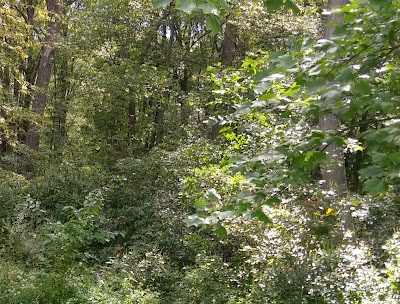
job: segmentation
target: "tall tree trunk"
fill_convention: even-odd
[[[361,151],[356,151],[354,165],[352,169],[353,179],[353,189],[351,189],[355,192],[359,192],[361,189],[360,190],[360,185],[359,170],[361,169],[362,165],[363,157],[364,153]],[[360,123],[358,134],[362,134],[363,132],[367,131],[368,127],[367,118],[368,113],[367,112],[362,115],[362,117]],[[360,141],[363,142],[362,138]]]
[[[53,111],[52,120],[53,126],[51,142],[52,141],[52,149],[54,150],[57,161],[61,161],[63,156],[63,151],[67,136],[67,131],[66,124],[68,103],[71,86],[69,79],[69,76],[72,72],[72,61],[69,61],[68,50],[63,50],[63,52],[57,52],[54,61],[54,88]],[[66,23],[62,21],[60,28],[59,39],[66,41],[68,33],[68,27]],[[66,7],[64,4],[61,9],[61,16],[66,16]]]
[[[189,72],[186,63],[182,64],[184,65],[182,73],[183,74],[180,80],[179,79],[180,87],[180,88],[184,95],[188,94],[189,89],[188,85],[189,79]],[[188,122],[188,115],[189,111],[188,106],[186,102],[185,97],[182,96],[180,99],[180,120],[182,125],[186,125]]]
[[[133,90],[131,87],[129,94],[128,116],[128,145],[130,146],[134,143],[134,139],[137,120],[137,110],[136,99],[134,94],[132,94]]]
[[[334,142],[328,145],[324,150],[327,155],[327,161],[322,164],[321,169],[322,178],[325,182],[325,189],[337,189],[339,197],[345,197],[347,192],[347,184],[345,167],[344,154],[342,147],[338,147],[336,143]],[[341,123],[336,113],[332,112],[319,117],[319,126],[322,131],[328,132],[333,131],[335,132],[340,129]],[[331,14],[326,16],[323,37],[329,40],[336,25],[328,25],[334,22],[340,22],[342,18],[342,14]],[[332,9],[334,7],[346,5],[349,0],[328,0],[328,8]]]
[[[237,26],[231,22],[227,22],[224,32],[224,38],[222,43],[221,58],[221,62],[222,66],[226,67],[231,66],[235,57],[237,48],[238,33]]]
[[[68,78],[69,68],[68,59],[68,55],[65,53],[61,54],[59,70],[56,63],[54,66],[54,76],[56,79],[54,86],[53,110],[52,117],[52,126],[51,146],[55,153],[57,160],[62,160],[63,149],[67,134],[66,125],[68,97],[70,86]]]
[[[233,61],[234,61],[237,49],[238,39],[238,33],[237,26],[231,22],[227,22],[224,32],[224,36],[221,49],[221,62],[222,66],[226,68],[232,65]],[[221,127],[219,124],[216,124],[211,127],[209,138],[213,140],[217,138],[219,134]],[[225,110],[228,111],[228,109]]]
[[[336,190],[339,198],[344,198],[347,194],[347,184],[344,152],[342,147],[338,146],[336,142],[333,142],[328,144],[324,149],[327,155],[327,160],[321,164],[321,171],[322,179],[325,181],[324,186],[326,190]],[[322,131],[329,132],[337,132],[341,126],[341,122],[336,112],[332,111],[332,112],[319,117],[319,126]],[[354,230],[351,212],[346,206],[342,213],[341,221],[343,225],[344,235],[342,230],[336,234],[336,237],[341,239],[349,231]],[[331,14],[326,16],[324,31],[323,35],[325,39],[330,39],[335,28],[334,22],[340,22],[342,19],[342,14]],[[348,0],[328,0],[328,8],[332,9],[339,6],[343,6],[349,3]],[[353,234],[348,241],[352,242],[355,240]]]
[[[42,51],[36,81],[36,93],[32,103],[32,112],[40,118],[43,116],[47,101],[47,92],[50,80],[52,67],[54,63],[54,56],[61,25],[62,0],[46,0],[47,8],[50,20],[48,23],[48,27],[46,35],[43,41]],[[38,122],[30,121],[28,127],[27,138],[26,142],[30,149],[34,150],[38,150],[39,144]]]
[[[171,65],[171,58],[173,46],[173,44],[175,37],[175,17],[173,14],[170,18],[169,27],[170,36],[169,34],[169,40],[166,47],[166,52],[165,57],[166,63],[166,70],[168,71]]]

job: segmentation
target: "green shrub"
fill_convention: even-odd
[[[29,181],[21,175],[8,171],[0,169],[0,223],[4,222],[5,220],[13,218],[15,215],[15,207],[18,203],[22,202],[27,194],[27,189],[29,185]],[[1,234],[4,231],[0,231]]]
[[[196,261],[196,265],[185,269],[185,273],[183,279],[179,283],[177,289],[176,297],[173,303],[180,304],[191,303],[206,304],[213,303],[218,304],[231,303],[235,303],[239,296],[243,291],[238,284],[237,277],[233,268],[229,265],[223,262],[219,256],[209,256],[198,254]]]
[[[101,169],[88,166],[80,166],[73,163],[65,162],[62,163],[47,169],[44,175],[36,178],[29,188],[29,192],[33,198],[41,202],[42,208],[46,209],[54,217],[63,221],[66,220],[62,209],[67,206],[71,206],[76,208],[80,208],[86,197],[90,192],[102,186],[104,177]]]
[[[75,304],[81,304],[88,303],[85,296],[85,290],[79,276],[68,270],[64,270],[63,272],[47,270],[38,270],[26,268],[19,264],[10,262],[0,262],[0,293],[1,303],[8,304],[54,304],[58,303]]]

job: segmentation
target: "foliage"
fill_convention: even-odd
[[[0,296],[2,303],[218,303],[398,303],[400,299],[399,248],[399,106],[399,1],[355,0],[344,6],[323,12],[323,1],[266,0],[257,2],[213,1],[152,1],[104,0],[66,1],[60,16],[49,16],[45,1],[0,1]],[[47,97],[48,102],[43,116],[35,115],[31,104],[36,95],[37,68],[49,21],[61,16],[60,31]],[[345,167],[350,191],[344,198],[322,184],[320,163],[328,160],[324,147],[333,142],[345,152]],[[343,14],[343,22],[336,25],[330,39],[320,39],[324,15]],[[318,118],[333,112],[341,123],[340,129],[327,132],[318,128]],[[29,148],[27,137],[31,123],[39,124],[40,145],[37,151]],[[233,56],[229,65],[224,60],[225,52]]]
[[[0,218],[2,222],[7,219],[15,216],[14,208],[22,201],[26,192],[27,187],[29,186],[29,182],[22,176],[9,171],[1,170],[0,171]]]
[[[29,191],[33,198],[41,202],[41,206],[47,210],[51,210],[53,215],[57,218],[61,218],[65,219],[65,214],[62,214],[62,209],[68,206],[78,208],[82,207],[85,198],[92,190],[101,186],[103,177],[101,173],[101,167],[89,166],[90,165],[82,166],[78,163],[70,162],[65,162],[60,164],[49,166],[43,175],[30,184]]]

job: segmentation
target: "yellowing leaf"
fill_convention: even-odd
[[[334,209],[329,207],[326,211],[326,215],[333,215],[333,213]]]

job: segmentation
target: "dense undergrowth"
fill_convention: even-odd
[[[9,16],[0,22],[8,37],[1,39],[0,100],[0,304],[187,304],[391,304],[400,303],[400,215],[399,180],[400,144],[398,51],[399,1],[355,0],[336,11],[343,15],[343,22],[328,39],[319,40],[323,21],[320,17],[324,1],[295,1],[303,7],[297,16],[293,0],[263,1],[268,10],[253,2],[238,3],[237,11],[218,17],[211,12],[225,1],[180,1],[176,11],[170,1],[152,1],[159,9],[153,9],[149,1],[89,1],[69,1],[66,24],[55,60],[44,114],[33,113],[30,108],[37,92],[34,73],[50,14],[42,1],[6,1],[0,12]],[[325,149],[334,144],[343,152],[343,178],[339,181],[349,189],[340,195],[334,191],[336,183],[324,188],[323,171],[331,170]],[[28,124],[39,125],[40,146],[27,147]],[[319,118],[329,113],[341,120],[338,128],[322,129],[318,124]],[[35,8],[39,12],[31,25],[21,12]],[[222,60],[223,54],[232,54],[231,60]]]
[[[213,185],[226,198],[245,189],[249,184],[238,174],[229,173],[226,161],[216,153],[216,146],[200,142],[172,152],[157,149],[144,158],[125,158],[118,161],[113,168],[104,169],[100,166],[83,166],[70,163],[48,168],[42,177],[29,181],[22,176],[3,171],[0,189],[2,232],[1,230],[0,294],[2,303],[259,303],[398,303],[400,296],[399,262],[400,236],[395,224],[400,216],[397,198],[389,196],[374,198],[351,195],[346,201],[339,201],[333,194],[325,193],[314,185],[298,189],[287,189],[282,203],[264,209],[271,221],[270,225],[244,217],[223,221],[228,234],[219,238],[213,226],[186,227],[183,220],[201,206],[204,190]],[[343,243],[337,240],[341,224],[341,211],[346,203],[351,206],[355,237]]]

